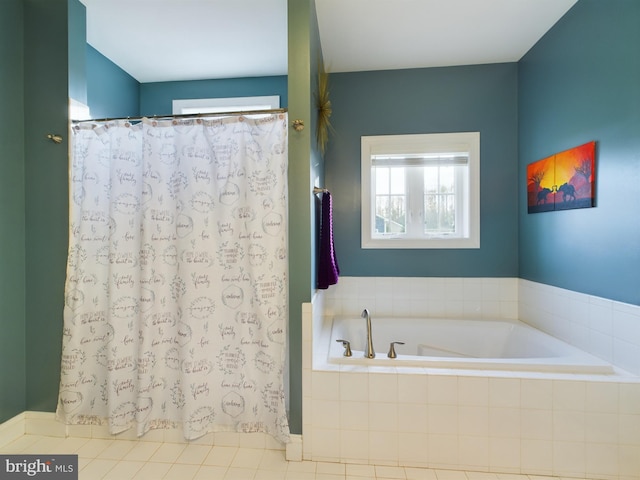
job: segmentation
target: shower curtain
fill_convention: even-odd
[[[121,121],[98,124],[84,123],[74,126],[70,171],[70,238],[65,295],[62,365],[57,417],[68,424],[101,424],[107,422],[113,435],[135,426],[139,436],[152,429],[182,428],[185,439],[194,439],[212,431],[265,432],[286,443],[289,437],[283,386],[287,315],[287,113],[257,117],[241,116],[202,119],[144,120],[137,124]]]

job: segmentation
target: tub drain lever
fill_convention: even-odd
[[[404,345],[404,342],[395,341],[397,342],[395,342],[391,342],[390,345],[388,355],[387,353],[388,358],[393,358],[391,359],[397,358],[397,354],[396,354],[394,344]]]
[[[341,339],[339,339],[335,341],[341,343],[345,349],[343,355],[343,356],[347,357],[351,357],[352,353],[349,341]]]

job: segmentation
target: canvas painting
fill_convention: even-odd
[[[592,141],[583,145],[558,153],[530,164],[527,167],[527,195],[528,213],[536,213],[555,210],[560,210],[595,207],[595,148],[596,142]]]

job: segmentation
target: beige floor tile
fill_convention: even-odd
[[[239,448],[235,446],[210,446],[205,444],[144,442],[124,439],[90,439],[83,437],[51,437],[32,435],[25,435],[0,449],[1,453],[48,454],[78,454],[79,478],[85,480],[371,480],[555,480],[551,477],[534,475],[501,474],[452,470],[347,464],[324,462],[286,462],[284,451],[253,448]]]
[[[130,451],[136,446],[138,442],[134,441],[124,440],[118,440],[114,441],[97,456],[97,458],[120,460],[124,458],[127,454]]]
[[[137,473],[133,480],[158,480],[163,478],[170,469],[172,465],[168,463],[147,462]]]
[[[467,480],[467,477],[465,473],[466,472],[454,470],[443,470],[437,469],[439,470],[435,470],[435,475],[436,473],[437,480]]]
[[[56,453],[63,454],[74,454],[78,452],[80,448],[86,444],[90,439],[81,437],[67,437],[59,444]]]
[[[499,473],[495,475],[497,476],[499,480],[528,480],[528,476],[524,475],[515,474],[503,473]]]
[[[186,446],[185,444],[169,443],[164,443],[160,445],[160,446],[152,456],[149,460],[155,462],[170,463],[174,463],[180,455]]]
[[[114,440],[100,439],[89,439],[76,453],[82,458],[95,458],[111,444]]]
[[[175,463],[186,464],[192,464],[201,465],[207,457],[213,447],[205,445],[198,445],[188,444],[177,459]]]
[[[256,469],[245,468],[229,467],[224,477],[224,480],[253,480],[255,476],[257,471]]]
[[[161,478],[164,480],[193,480],[197,473],[200,468],[200,465],[173,464],[169,470],[164,477]]]
[[[236,454],[230,467],[236,468],[251,469],[257,469],[260,464],[262,459],[264,455],[264,450],[256,449],[250,449],[247,448],[243,449],[238,449],[238,452]]]
[[[282,472],[286,472],[289,464],[285,457],[285,452],[281,450],[265,450],[265,451],[258,468],[261,470],[273,471]]]
[[[123,460],[136,461],[148,461],[158,449],[161,445],[161,443],[151,442],[138,442],[123,458]]]
[[[316,480],[316,476],[314,472],[305,472],[287,471],[286,475],[284,480]]]
[[[407,480],[437,480],[437,478],[434,470],[430,469],[422,468],[417,468],[405,467],[405,472]]]
[[[223,466],[227,467],[230,466],[238,450],[238,447],[218,446],[213,446],[203,463],[205,465],[219,466]]]
[[[498,480],[498,476],[494,473],[484,472],[474,472],[468,471],[464,473],[466,473],[468,480]]]
[[[340,475],[344,476],[346,469],[345,464],[338,463],[322,462],[317,462],[316,467],[316,474],[323,474]]]
[[[393,479],[402,479],[402,480],[406,479],[406,475],[405,471],[403,467],[387,466],[375,466],[376,478]]]
[[[145,464],[144,462],[136,461],[124,461],[120,460],[103,478],[103,480],[132,480]]]
[[[277,471],[258,469],[253,480],[283,480],[286,475],[286,471]]]
[[[316,468],[316,462],[308,461],[304,461],[300,462],[289,462],[287,470],[287,473],[294,473],[298,472],[303,473],[311,473],[315,474]]]
[[[24,449],[22,453],[29,454],[49,454],[58,453],[57,451],[65,439],[61,437],[46,437],[42,436],[35,442],[31,444]]]
[[[315,480],[344,480],[346,475],[342,474],[336,474],[320,473],[316,473],[315,478]]]
[[[366,465],[346,464],[346,475],[350,476],[359,477],[371,478],[375,478],[376,473],[375,472],[375,467],[371,465]]]
[[[94,459],[92,458],[88,458],[78,457],[78,471],[82,471],[86,465],[92,461]]]
[[[79,478],[85,479],[98,480],[102,479],[106,474],[116,466],[118,462],[114,460],[100,459],[92,459],[79,473]]]
[[[214,480],[223,479],[227,470],[227,467],[220,466],[202,465],[199,469],[193,480]]]
[[[3,454],[10,454],[21,453],[27,448],[31,445],[39,440],[39,437],[31,435],[25,435],[21,437],[8,444],[3,446],[0,450]]]

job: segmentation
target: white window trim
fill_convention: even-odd
[[[459,133],[400,135],[366,136],[361,137],[361,248],[366,249],[480,249],[480,132],[461,132]],[[442,153],[469,152],[469,232],[466,238],[448,238],[436,237],[420,239],[398,238],[372,238],[373,207],[371,196],[372,190],[371,155],[394,154]]]
[[[233,97],[223,98],[178,99],[173,99],[172,106],[173,114],[183,114],[239,112],[276,109],[280,108],[280,95],[272,96]]]

